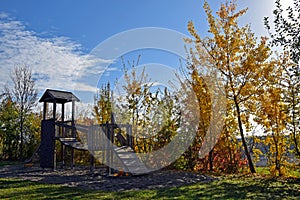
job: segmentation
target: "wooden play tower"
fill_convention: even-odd
[[[91,170],[94,168],[94,157],[92,156],[98,153],[102,153],[103,157],[107,166],[107,170],[109,175],[113,174],[117,169],[134,174],[139,174],[144,173],[148,170],[144,164],[133,150],[133,145],[132,126],[128,124],[116,124],[113,120],[104,124],[99,124],[87,126],[75,124],[75,103],[80,100],[71,92],[47,89],[39,101],[43,103],[43,119],[41,123],[40,167],[55,169],[56,167],[56,149],[55,141],[59,141],[61,145],[61,158],[63,166],[65,165],[66,148],[70,148],[71,152],[71,166],[73,169],[74,161],[74,150],[80,150],[89,151],[91,155]],[[71,120],[65,120],[65,105],[68,103],[72,103]],[[79,141],[76,135],[77,131],[84,133],[86,140],[85,142]],[[61,104],[61,115],[57,116],[57,104]],[[52,111],[48,110],[49,104],[52,104]]]
[[[71,131],[71,137],[75,138],[76,133],[75,124],[75,102],[78,102],[79,100],[74,94],[70,92],[62,91],[47,89],[38,102],[43,102],[43,118],[41,126],[41,147],[40,152],[41,150],[40,166],[43,168],[55,168],[56,163],[55,146],[55,140],[62,136],[63,138],[67,134],[66,130],[62,127],[59,128],[58,132],[55,130],[57,129],[56,125],[61,124],[69,127]],[[71,115],[71,120],[65,121],[65,106],[68,102],[72,104]],[[60,119],[56,116],[57,110],[57,104],[61,104],[61,114]],[[61,144],[61,151],[62,155],[61,156],[64,163],[64,159],[65,145]],[[51,103],[52,105],[52,116],[47,116],[49,111],[47,106]],[[74,154],[73,148],[70,154]],[[73,164],[74,160],[71,160],[72,165]],[[73,158],[73,155],[70,157]]]

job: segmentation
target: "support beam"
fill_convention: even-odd
[[[53,119],[56,120],[56,102],[53,102]]]
[[[62,166],[65,166],[65,148],[62,142],[61,145],[61,152]],[[65,114],[65,103],[62,103],[62,112],[61,110],[62,114],[62,118],[61,121],[64,122]],[[60,136],[65,137],[65,128],[63,127],[59,127],[63,130],[60,131],[62,131],[62,135]]]
[[[43,120],[46,120],[47,110],[47,102],[44,102],[43,107]]]
[[[64,122],[65,114],[65,103],[62,103],[62,111],[61,109],[62,114],[61,119],[62,117],[61,121]]]
[[[75,102],[76,101],[72,100],[72,122],[71,122],[73,127],[75,127]],[[74,150],[72,147],[71,152],[71,167],[73,170],[74,164]],[[76,138],[76,130],[74,129],[72,129],[72,137],[75,138]]]
[[[95,159],[93,155],[91,153],[90,156],[90,173],[93,173],[95,169]]]
[[[75,124],[75,102],[73,99],[72,104],[72,126],[76,125]]]

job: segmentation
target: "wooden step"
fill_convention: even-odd
[[[136,153],[135,153],[131,147],[116,147],[118,148],[114,148],[114,151],[117,156],[124,167],[120,167],[123,168],[125,172],[128,172],[134,175],[149,173],[150,171],[140,159]]]
[[[76,138],[70,137],[71,138],[63,137],[59,137],[58,140],[62,142],[77,142],[78,140]]]
[[[88,149],[87,145],[85,145],[80,142],[75,138],[58,138],[58,140],[64,144],[64,145],[69,146],[75,149],[80,150],[88,150]]]

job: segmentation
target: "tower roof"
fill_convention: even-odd
[[[79,102],[80,101],[72,92],[47,89],[42,96],[39,101],[40,102],[48,102],[65,103],[75,101]]]

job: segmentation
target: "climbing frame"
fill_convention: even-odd
[[[43,156],[40,156],[40,166],[43,168],[50,168],[54,169],[56,166],[55,143],[55,139],[65,135],[66,128],[63,126],[58,127],[59,131],[56,131],[56,124],[62,124],[71,127],[71,134],[72,138],[76,138],[75,119],[75,102],[80,100],[72,93],[65,91],[61,91],[57,90],[47,89],[38,102],[44,102],[43,109],[43,119],[41,123],[41,145],[40,154]],[[65,121],[65,103],[72,103],[71,120]],[[56,115],[57,104],[61,104],[61,116],[59,120]],[[61,156],[64,163],[65,146],[62,142],[61,144]],[[52,116],[48,117],[48,105],[50,102],[52,105]],[[71,164],[73,167],[74,150],[73,148],[71,151]]]

